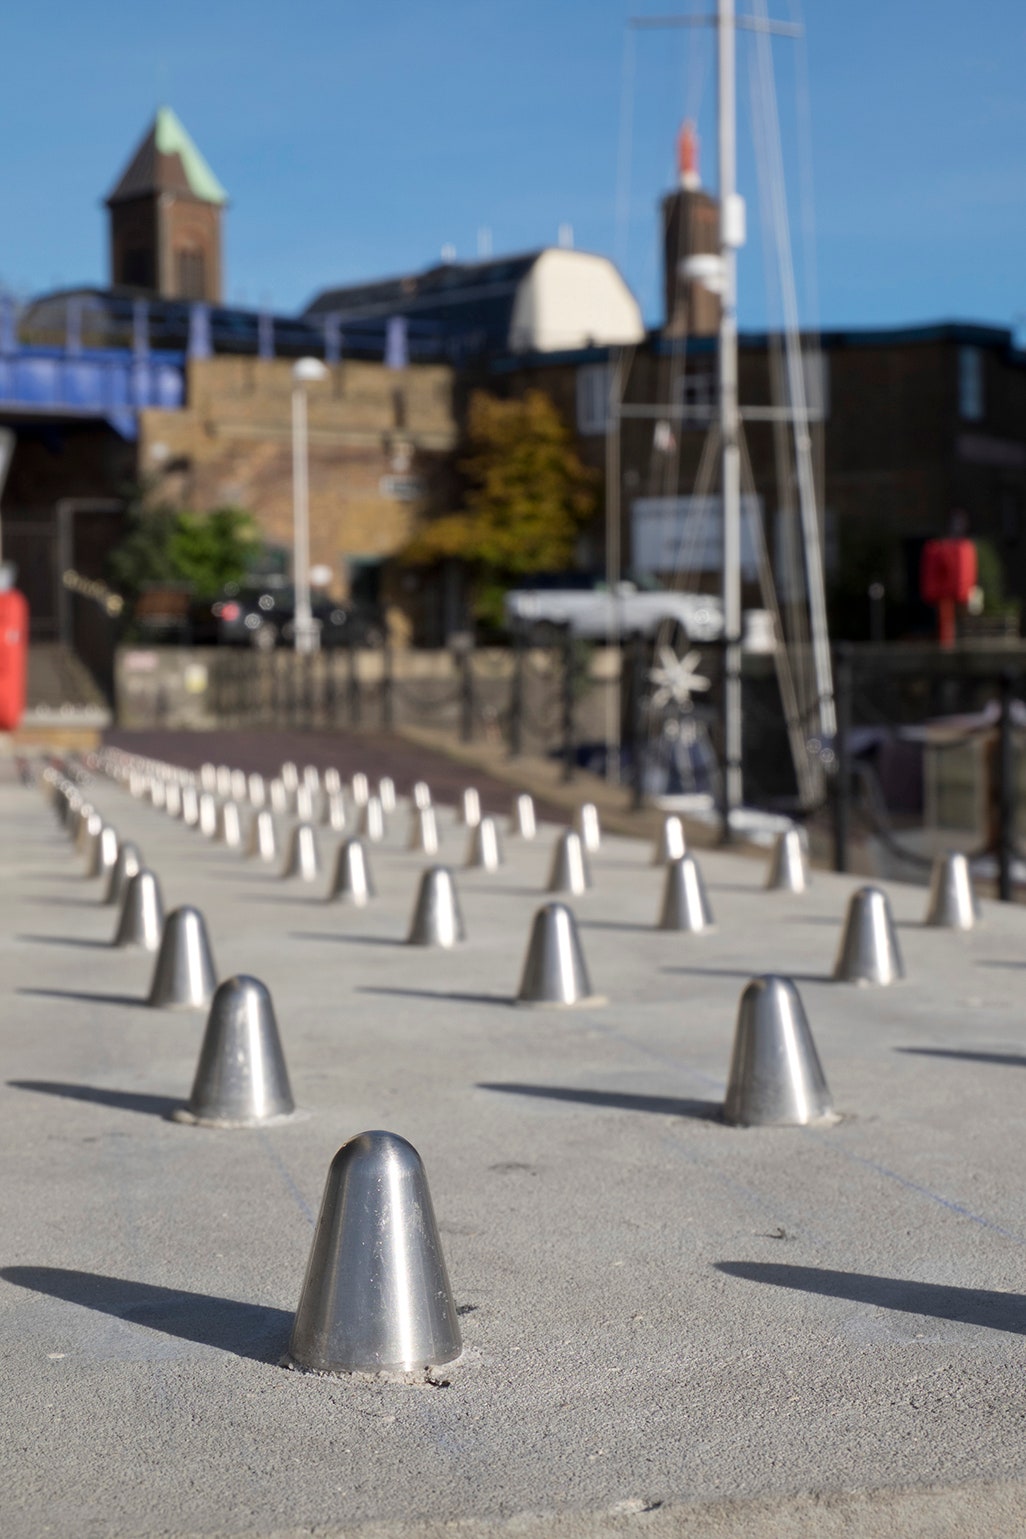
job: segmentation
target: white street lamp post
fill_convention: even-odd
[[[310,591],[309,489],[308,471],[307,386],[327,379],[329,370],[321,361],[312,357],[298,359],[293,368],[292,417],[293,489],[294,538],[293,543],[293,581],[295,597],[294,624],[294,648],[297,653],[309,653],[317,650],[319,637],[312,615]]]

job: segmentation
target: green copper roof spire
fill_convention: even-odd
[[[173,110],[163,105],[158,111],[151,127],[107,200],[109,205],[156,192],[171,192],[221,206],[227,202],[227,194]]]

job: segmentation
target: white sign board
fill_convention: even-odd
[[[705,573],[722,571],[722,499],[718,497],[638,497],[631,504],[631,570],[640,576],[665,577],[687,572]],[[757,553],[758,549],[757,532],[762,520],[762,499],[752,494],[741,498],[741,565],[743,578],[754,580],[758,573]]]

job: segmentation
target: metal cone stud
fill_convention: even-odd
[[[197,828],[199,821],[199,794],[195,786],[190,784],[182,787],[182,821],[188,827]]]
[[[430,789],[427,783],[423,781],[417,781],[412,788],[411,799],[414,806],[418,808],[424,808],[432,805],[432,799]]]
[[[119,919],[113,942],[114,947],[138,947],[149,952],[156,952],[160,947],[164,926],[164,907],[159,883],[154,873],[145,869],[140,869],[126,880]]]
[[[153,808],[159,810],[163,810],[166,805],[166,787],[164,781],[156,777],[151,783],[150,788],[150,801]]]
[[[797,828],[789,828],[778,835],[774,845],[765,885],[767,890],[803,893],[807,886],[807,875],[800,833]]]
[[[240,769],[232,769],[230,779],[230,797],[237,803],[244,803],[248,797],[248,780],[245,772]]]
[[[231,796],[232,773],[230,767],[222,764],[216,767],[215,782],[215,791],[217,796],[221,798],[227,798]]]
[[[926,926],[968,930],[973,928],[978,918],[978,906],[974,894],[968,861],[962,853],[951,852],[937,857],[934,863],[925,922]]]
[[[301,821],[306,822],[314,821],[316,794],[310,785],[305,782],[297,788],[295,795],[295,806],[296,814]]]
[[[661,909],[657,929],[697,933],[710,929],[715,923],[700,869],[694,857],[686,855],[667,863]]]
[[[749,982],[741,996],[723,1112],[725,1122],[746,1126],[793,1126],[833,1120],[830,1094],[798,991],[790,978],[764,975]]]
[[[424,1169],[417,1151],[404,1139],[390,1132],[369,1131],[349,1140],[338,1152],[330,1167],[290,1342],[289,1357],[296,1367],[322,1373],[408,1373],[454,1361],[462,1351],[460,1330]]]
[[[269,791],[269,797],[271,810],[276,813],[286,813],[289,809],[289,792],[283,781],[279,778],[275,778],[270,782]]]
[[[91,878],[108,875],[116,863],[119,845],[116,831],[109,825],[103,825],[93,843],[86,875]]]
[[[308,823],[299,823],[292,830],[281,875],[285,877],[300,876],[304,881],[311,882],[317,879],[321,869],[319,852],[314,828]]]
[[[327,896],[329,901],[333,899],[343,899],[358,907],[363,907],[376,894],[364,845],[357,837],[343,841],[338,851],[332,881]]]
[[[379,843],[384,839],[385,833],[384,815],[380,800],[375,796],[369,796],[361,806],[359,821],[359,833],[371,843]]]
[[[352,777],[350,784],[351,797],[355,805],[362,808],[368,802],[370,795],[369,781],[367,775],[361,772],[357,772]]]
[[[652,866],[665,866],[669,861],[680,859],[686,852],[686,840],[684,826],[681,818],[673,813],[665,817],[653,846],[651,862]]]
[[[248,776],[247,787],[248,798],[251,806],[258,810],[264,807],[267,801],[267,793],[263,776],[257,773],[252,773]]]
[[[175,910],[167,917],[152,980],[148,1003],[154,1008],[202,1008],[209,1004],[216,986],[216,972],[203,916],[196,908],[185,906]]]
[[[528,840],[534,839],[537,829],[535,809],[533,799],[528,793],[521,793],[514,798],[509,825],[510,834]]]
[[[481,821],[481,809],[479,793],[475,788],[471,787],[462,791],[460,807],[457,821],[463,825],[472,828],[476,827]]]
[[[465,939],[465,931],[454,879],[449,869],[442,866],[434,866],[425,871],[421,879],[406,944],[424,946],[437,946],[448,949]]]
[[[432,807],[419,808],[415,807],[411,809],[410,830],[407,845],[409,850],[432,854],[438,853],[439,843],[435,813]]]
[[[201,765],[199,772],[199,783],[201,791],[212,792],[216,790],[217,780],[217,769],[212,763],[207,762]]]
[[[465,863],[467,868],[495,871],[503,864],[503,855],[497,827],[494,819],[490,817],[482,817],[477,824],[471,827]]]
[[[313,765],[309,764],[303,767],[302,776],[303,784],[307,786],[311,793],[315,794],[319,791],[321,783],[321,778],[319,769]]]
[[[581,805],[574,816],[574,827],[581,837],[585,851],[590,854],[597,853],[601,846],[601,834],[598,810],[594,803],[589,802]]]
[[[171,781],[166,788],[165,809],[169,817],[177,819],[181,817],[182,809],[182,789],[177,781]]]
[[[299,780],[298,768],[293,761],[287,761],[281,766],[280,775],[283,784],[290,795],[294,793],[298,787]]]
[[[122,902],[128,881],[142,869],[143,861],[139,850],[135,844],[128,840],[119,845],[115,861],[109,872],[107,885],[103,901],[110,906]]]
[[[278,844],[276,824],[272,812],[266,808],[261,808],[251,822],[246,852],[249,857],[258,857],[267,864],[274,863],[278,855]]]
[[[888,985],[904,977],[904,968],[890,907],[886,894],[881,890],[867,885],[855,892],[850,901],[844,930],[834,970],[834,980],[859,984]]]
[[[518,1003],[536,1005],[569,1006],[600,1002],[593,994],[573,912],[565,905],[556,901],[539,909],[534,917],[517,996]]]
[[[83,804],[75,830],[73,840],[76,853],[84,855],[87,861],[91,860],[93,851],[100,833],[104,825],[102,817],[99,813],[92,809],[90,804]]]
[[[383,811],[387,814],[396,811],[397,800],[394,780],[386,775],[379,780],[378,789],[378,797],[381,803]]]
[[[244,839],[239,807],[235,801],[227,801],[221,805],[218,815],[218,838],[226,847],[238,849],[243,847]]]
[[[213,995],[190,1099],[185,1110],[174,1113],[174,1120],[220,1127],[250,1127],[292,1115],[295,1108],[271,998],[266,986],[253,977],[235,976],[221,983]]]
[[[212,839],[216,837],[218,829],[218,806],[215,796],[209,792],[201,792],[199,800],[199,807],[198,826],[202,834],[208,838]]]
[[[565,892],[579,896],[592,886],[591,874],[580,835],[572,830],[566,830],[558,836],[554,849],[546,891],[554,893]]]
[[[322,810],[322,823],[330,828],[334,832],[344,832],[347,826],[347,818],[344,795],[339,791],[329,791],[324,795]]]
[[[335,795],[341,793],[342,789],[342,782],[340,773],[337,768],[330,767],[324,770],[323,779],[323,785],[325,790],[328,795]]]

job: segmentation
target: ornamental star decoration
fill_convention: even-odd
[[[690,711],[693,705],[692,695],[711,689],[711,681],[697,672],[701,653],[696,649],[689,650],[680,658],[670,647],[662,646],[658,650],[658,663],[649,670],[648,678],[653,688],[651,703],[654,708],[661,709],[673,703],[683,712]]]

